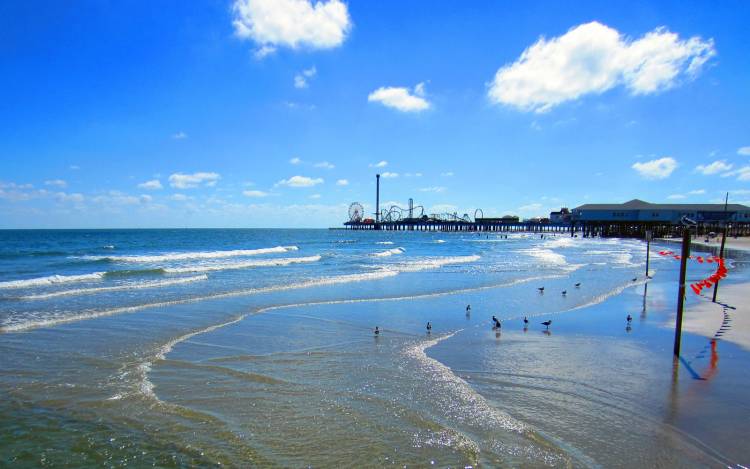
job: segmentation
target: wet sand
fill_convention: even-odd
[[[701,302],[687,309],[683,319],[683,330],[710,338],[716,338],[736,344],[745,349],[750,351],[750,308],[747,301],[750,297],[750,282],[740,284],[720,284],[716,304],[709,300],[714,290],[706,291],[706,297],[701,296]],[[725,323],[725,317],[730,319]]]

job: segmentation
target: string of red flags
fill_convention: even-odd
[[[723,258],[716,256],[689,256],[689,259],[701,263],[717,264],[717,269],[712,275],[700,281],[690,285],[695,294],[700,295],[703,288],[710,288],[721,279],[725,278],[728,272]],[[665,257],[672,257],[677,260],[681,260],[681,255],[676,254],[672,251],[659,251],[658,254]]]

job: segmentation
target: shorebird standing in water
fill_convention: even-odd
[[[545,325],[548,330],[550,325],[551,325],[552,321],[550,320],[546,321],[545,321],[540,324]]]
[[[562,293],[563,297],[564,296],[567,294],[567,290],[563,290]]]
[[[580,287],[581,283],[579,282],[575,284],[576,289],[577,288]]]
[[[628,313],[626,320],[629,325],[632,321],[632,316],[629,314]]]
[[[637,277],[636,277],[632,279],[633,282],[637,281]]]
[[[526,316],[525,316],[523,320],[524,324],[524,326],[527,326],[529,322],[529,321]]]
[[[541,294],[542,293],[544,292],[544,288],[546,287],[539,287],[538,290]]]

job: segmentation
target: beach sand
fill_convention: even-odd
[[[750,283],[724,285],[720,284],[717,301],[737,309],[727,309],[728,316],[731,320],[720,339],[726,341],[731,342],[745,349],[750,351],[750,320],[748,302],[750,298]],[[702,297],[702,301],[685,311],[683,319],[683,331],[705,336],[712,339],[722,326],[724,319],[724,307],[720,304],[709,301],[712,290],[706,293],[707,298]]]

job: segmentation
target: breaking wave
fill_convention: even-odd
[[[162,254],[158,255],[108,256],[88,256],[84,259],[93,260],[107,260],[113,262],[152,263],[198,259],[213,259],[233,257],[240,257],[267,254],[282,253],[299,250],[298,246],[277,246],[270,248],[264,248],[245,250],[203,251]]]
[[[157,281],[150,281],[125,284],[107,287],[102,287],[88,288],[65,290],[41,294],[31,295],[20,297],[23,300],[33,300],[46,299],[64,296],[70,296],[92,294],[107,292],[140,289],[157,288],[195,282],[209,279],[207,275],[197,275],[199,276],[186,277]]]
[[[287,258],[266,259],[250,261],[218,264],[200,265],[181,267],[164,268],[163,271],[167,273],[180,273],[203,272],[250,268],[257,267],[284,266],[297,263],[302,263],[317,262],[322,258],[319,254],[314,256]]]
[[[400,248],[395,248],[387,250],[374,253],[373,256],[378,257],[386,257],[391,256],[397,254],[401,254],[406,251],[403,248],[399,247]]]
[[[73,282],[101,280],[105,276],[106,272],[96,272],[88,274],[62,276],[64,275],[55,275],[29,279],[0,282],[0,289],[23,288],[52,285]]]

